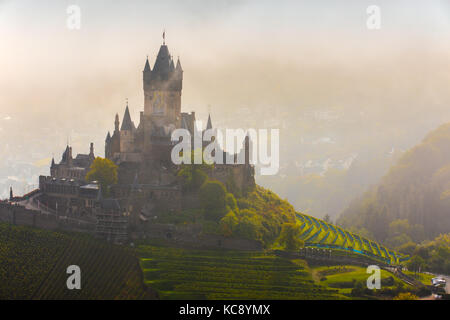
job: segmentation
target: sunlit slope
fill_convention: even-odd
[[[409,259],[409,256],[404,256],[389,249],[373,241],[347,231],[337,226],[328,223],[324,221],[301,213],[297,213],[296,216],[301,229],[301,238],[305,243],[305,247],[314,247],[336,249],[341,249],[372,258],[390,264],[397,264]]]

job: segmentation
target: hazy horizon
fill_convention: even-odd
[[[450,81],[450,45],[447,40],[450,34],[449,4],[442,1],[430,1],[425,4],[419,1],[378,1],[381,11],[381,30],[369,30],[366,26],[368,1],[350,1],[343,5],[330,1],[319,4],[295,1],[272,2],[268,1],[169,1],[162,3],[151,1],[20,1],[0,1],[0,37],[3,49],[0,53],[0,137],[2,158],[0,180],[5,187],[13,181],[32,180],[34,185],[38,173],[48,173],[49,160],[53,155],[57,162],[68,140],[74,147],[74,153],[87,153],[89,142],[94,141],[97,155],[103,156],[105,135],[113,127],[114,115],[118,112],[121,118],[128,98],[133,121],[137,124],[139,111],[143,110],[142,72],[147,54],[152,66],[162,41],[162,31],[166,31],[166,42],[175,60],[179,55],[184,71],[182,111],[195,111],[199,119],[205,121],[210,108],[214,124],[231,127],[279,127],[285,131],[280,160],[281,167],[296,158],[302,161],[316,157],[346,158],[353,153],[363,153],[379,141],[383,141],[382,148],[408,148],[419,142],[427,132],[450,119],[450,92],[447,88]],[[310,111],[333,112],[339,116],[332,126],[295,120]],[[293,137],[304,137],[308,142],[330,136],[339,148],[305,151]],[[66,28],[67,7],[73,4],[81,7],[81,30],[70,30]],[[0,197],[7,194],[7,190],[0,190]],[[22,162],[30,169],[17,167]],[[249,116],[243,116],[243,108]]]

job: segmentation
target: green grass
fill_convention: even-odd
[[[146,284],[157,290],[161,299],[336,299],[345,298],[338,294],[338,290],[331,290],[320,284],[315,283],[312,276],[303,260],[291,260],[260,252],[220,251],[200,250],[188,250],[176,248],[141,245],[138,249]]]
[[[323,266],[312,268],[312,273],[315,281],[330,288],[338,289],[340,294],[349,294],[354,285],[354,281],[361,281],[366,282],[370,274],[366,273],[366,268],[350,265],[345,265],[341,266],[329,266],[331,267]],[[402,281],[389,272],[381,269],[381,274],[382,288],[391,288],[397,283]],[[393,284],[389,283],[389,279],[391,276],[394,280]]]
[[[403,271],[403,273],[421,282],[425,285],[430,285],[432,284],[431,280],[435,277],[435,275],[423,273],[415,273],[411,271]]]

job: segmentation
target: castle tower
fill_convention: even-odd
[[[181,121],[181,97],[183,73],[179,59],[175,68],[172,56],[170,54],[167,45],[163,44],[160,48],[152,71],[147,57],[143,73],[144,105],[144,117],[151,120],[156,126],[161,127],[172,125],[179,129]]]
[[[129,112],[128,101],[127,103],[120,131],[120,152],[133,152],[134,150],[134,134],[135,128],[134,124],[131,120],[131,117]]]
[[[115,117],[114,126],[115,127],[114,131],[112,135],[108,134],[105,141],[105,157],[111,159],[113,158],[115,154],[120,152],[120,131],[119,127],[120,123],[118,114],[116,113]]]

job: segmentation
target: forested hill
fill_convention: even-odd
[[[404,154],[382,179],[379,184],[373,187],[361,197],[353,201],[347,209],[343,211],[338,221],[339,225],[359,231],[372,238],[392,247],[398,247],[412,241],[417,243],[427,239],[431,239],[442,233],[448,233],[450,229],[450,122],[429,133],[421,143]]]

